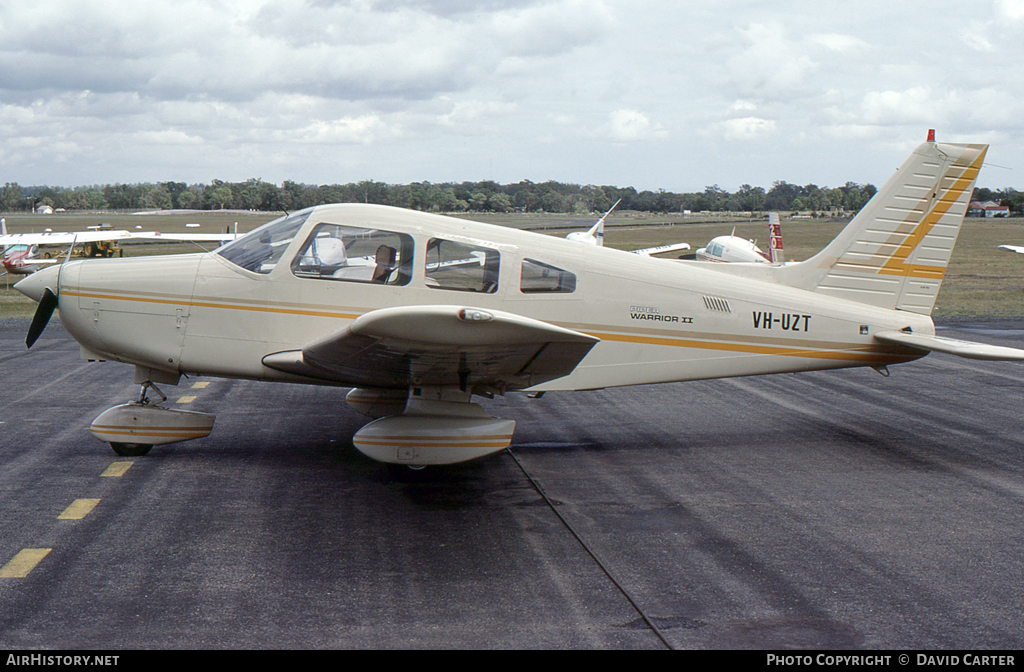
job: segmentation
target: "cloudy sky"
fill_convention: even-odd
[[[769,188],[773,180],[838,186],[848,181],[882,183],[932,127],[941,140],[992,144],[980,185],[1024,189],[1024,77],[1024,0],[931,1],[557,0],[121,0],[5,0],[0,6],[0,182],[70,186],[111,182],[245,180],[333,183],[372,179],[390,182],[530,179],[696,192],[713,183],[731,191],[744,183]]]

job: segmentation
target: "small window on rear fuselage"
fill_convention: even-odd
[[[520,291],[524,293],[572,293],[576,286],[576,277],[573,273],[545,263],[531,259],[524,259],[522,263]]]

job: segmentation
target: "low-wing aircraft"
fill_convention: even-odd
[[[351,437],[356,448],[374,460],[417,467],[468,461],[510,446],[516,422],[492,417],[472,399],[521,391],[531,393],[864,366],[881,371],[937,351],[972,358],[1024,361],[1024,350],[938,338],[930,315],[988,146],[929,142],[919,145],[891,179],[828,246],[807,261],[785,264],[707,264],[654,258],[542,235],[420,212],[362,204],[325,205],[296,212],[265,225],[212,253],[73,261],[30,275],[15,287],[40,303],[25,342],[31,347],[55,309],[86,360],[110,360],[131,364],[141,391],[138,400],[106,410],[90,426],[91,433],[124,455],[144,454],[151,446],[207,436],[215,416],[163,407],[158,385],[176,385],[184,374],[348,387],[348,404],[374,419]],[[363,264],[352,273],[337,255],[328,262],[312,249],[325,237],[344,241],[348,257],[374,257],[373,271]]]
[[[606,219],[622,200],[620,198],[587,232],[572,232],[566,235],[566,239],[575,242],[580,242],[594,246],[604,246],[604,224]],[[654,247],[632,250],[633,253],[645,256],[650,256],[670,252],[690,249],[690,245],[686,243],[674,243]]]
[[[771,263],[770,257],[758,247],[754,241],[737,236],[733,234],[715,237],[705,247],[696,249],[696,259],[705,262],[730,263],[751,263],[764,264]]]
[[[999,248],[1008,250],[1022,254],[1024,254],[1024,246],[1004,245],[999,245]]]
[[[700,248],[696,251],[695,258],[701,261],[723,263],[763,263],[784,264],[784,257],[780,222],[778,213],[769,213],[769,252],[765,253],[756,245],[756,241],[744,239],[735,235],[735,228],[732,234],[713,238],[704,248]]]

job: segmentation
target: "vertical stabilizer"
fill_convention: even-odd
[[[595,237],[598,246],[603,246],[604,240],[604,226],[605,220],[617,206],[618,206],[622,199],[618,199],[611,207],[588,232],[591,235]]]
[[[881,307],[930,315],[976,183],[988,146],[977,144],[950,144],[927,142],[920,145],[842,232],[821,252],[804,262],[780,268],[778,279],[785,284]]]
[[[784,255],[780,219],[778,213],[769,213],[769,260],[774,264],[784,264]]]

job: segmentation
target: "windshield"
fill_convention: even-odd
[[[217,250],[216,254],[245,269],[256,273],[267,274],[272,270],[309,215],[312,210],[307,210],[270,222],[256,229],[237,240]]]

